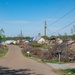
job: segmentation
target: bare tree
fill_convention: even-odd
[[[0,29],[0,35],[3,39],[4,36],[4,32],[5,33],[3,29]]]
[[[72,29],[71,27],[71,32],[74,36],[75,34],[75,26],[74,24]]]

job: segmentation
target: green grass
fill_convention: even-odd
[[[24,53],[21,51],[23,55],[24,56],[37,61],[40,62],[42,62],[41,59],[33,57],[32,56],[27,54],[28,53]]]
[[[0,57],[2,57],[6,55],[8,51],[8,47],[6,47],[5,50],[1,51],[0,53]]]
[[[75,75],[75,71],[74,73],[71,69],[67,69],[65,70],[61,70],[62,73],[69,75]]]
[[[32,57],[30,57],[30,58],[39,62],[42,62],[42,60],[38,58]]]
[[[60,64],[65,64],[65,62],[59,62],[55,60],[43,60],[32,56],[27,54],[27,53],[22,52],[23,56],[28,57],[34,60],[42,62],[47,63]]]
[[[28,55],[28,54],[21,51],[23,55],[23,56],[27,57],[31,57],[31,55]]]
[[[59,62],[55,60],[44,60],[44,62],[46,62],[56,64],[65,64],[65,62]]]

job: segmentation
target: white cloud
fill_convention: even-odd
[[[41,24],[43,22],[37,22],[25,21],[21,20],[17,20],[15,21],[4,21],[4,23],[13,24]]]

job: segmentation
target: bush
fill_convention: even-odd
[[[0,57],[3,57],[8,51],[8,47],[6,46],[0,45]]]
[[[42,47],[44,45],[35,43],[30,43],[29,45],[33,47]]]

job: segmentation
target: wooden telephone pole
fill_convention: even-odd
[[[46,27],[47,29],[46,24],[46,20],[45,22],[44,31],[45,41],[46,39]]]
[[[22,39],[23,36],[22,31],[21,29],[21,31],[20,35]]]

